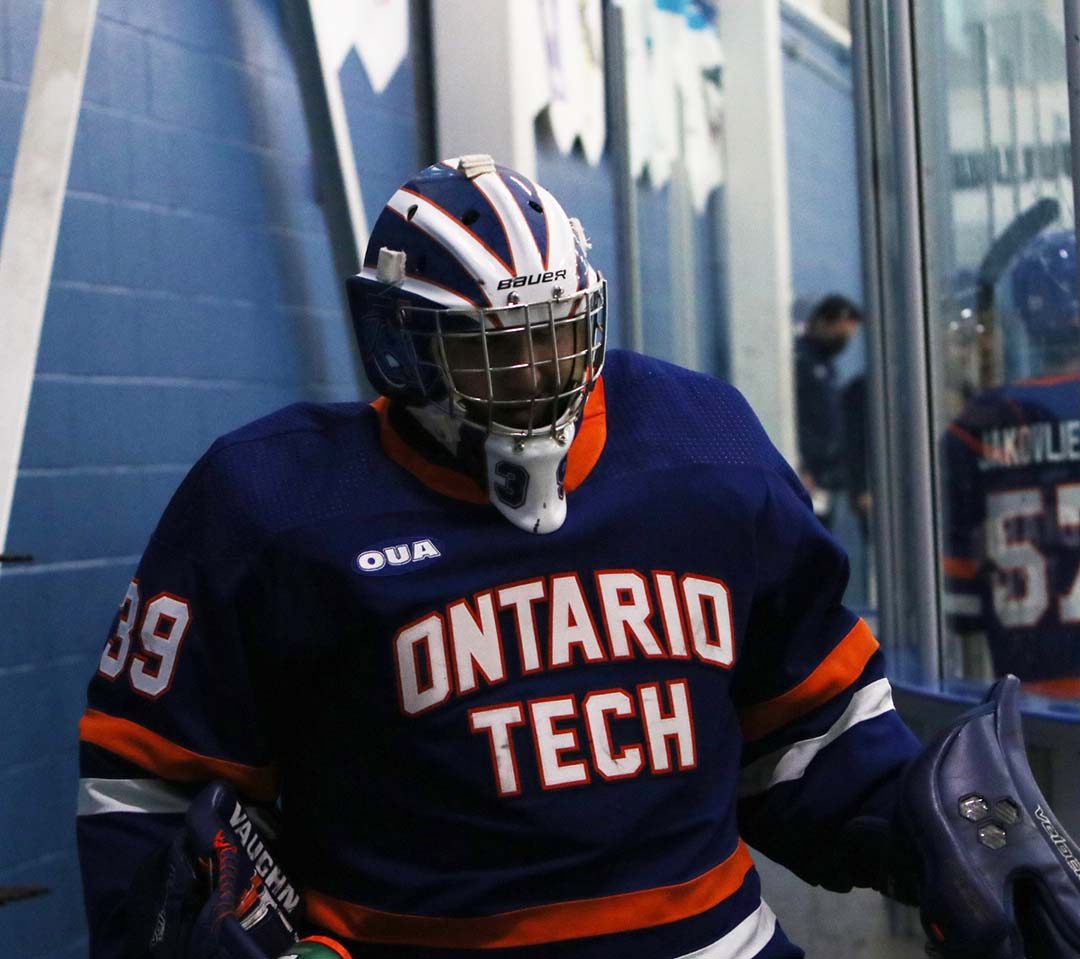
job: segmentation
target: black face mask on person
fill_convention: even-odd
[[[848,337],[844,336],[832,336],[828,337],[818,336],[813,338],[819,351],[827,358],[832,358],[839,354],[847,345],[848,341]]]
[[[859,322],[858,317],[848,314],[839,316],[834,320],[824,320],[812,321],[808,334],[821,354],[826,358],[832,358],[841,352],[848,344],[859,328]]]

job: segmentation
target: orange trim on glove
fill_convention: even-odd
[[[308,942],[319,944],[327,947],[342,959],[352,959],[351,954],[339,943],[327,937],[316,935],[305,937],[298,942],[297,945]]]

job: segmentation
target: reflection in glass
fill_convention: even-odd
[[[926,0],[917,4],[917,47],[929,68],[920,75],[919,101],[927,211],[927,274],[936,433],[939,437],[938,488],[946,637],[943,655],[947,679],[981,681],[1009,671],[1020,675],[1031,693],[1080,701],[1080,302],[1078,298],[1061,3],[1026,0]]]
[[[861,337],[863,318],[861,307],[845,296],[833,292],[814,303],[795,340],[794,365],[797,418],[798,474],[811,499],[815,514],[848,551],[852,571],[844,601],[863,612],[871,612],[874,600],[870,558],[869,521],[871,506],[866,396],[865,353]]]

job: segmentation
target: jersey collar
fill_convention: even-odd
[[[477,504],[489,503],[487,492],[468,472],[453,464],[449,457],[439,457],[434,443],[406,439],[407,426],[401,415],[405,411],[385,397],[379,397],[372,405],[377,413],[381,446],[388,457],[431,489],[454,499]],[[607,434],[605,389],[604,380],[600,376],[587,400],[579,429],[571,445],[567,458],[566,489],[570,493],[583,483],[597,463],[605,446]]]

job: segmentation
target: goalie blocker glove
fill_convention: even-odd
[[[133,885],[129,921],[129,955],[147,959],[268,959],[293,955],[301,959],[351,959],[345,949],[331,940],[316,936],[298,943],[294,927],[302,912],[299,897],[277,860],[268,840],[230,786],[214,781],[197,796],[187,812],[184,832],[142,868]]]
[[[982,705],[965,714],[937,736],[913,763],[905,777],[900,812],[901,827],[921,860],[920,896],[922,921],[930,939],[929,953],[949,959],[1076,959],[1080,952],[1080,850],[1058,822],[1034,780],[1025,751],[1018,705],[1019,679],[1009,675],[995,685]]]

